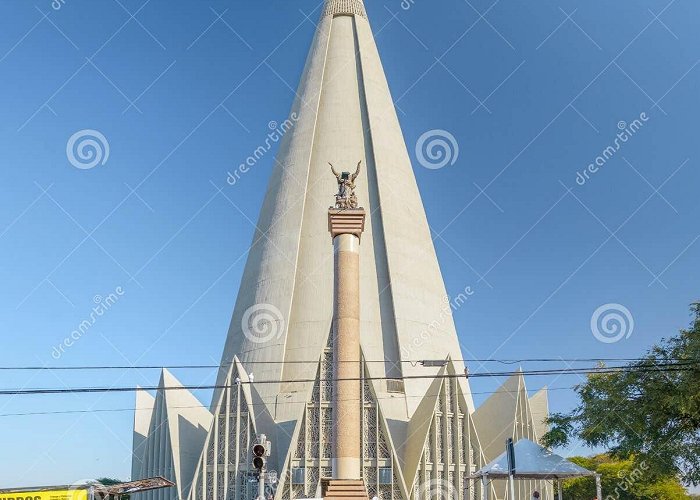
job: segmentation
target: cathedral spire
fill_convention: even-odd
[[[356,15],[365,18],[367,17],[365,8],[362,0],[327,0],[324,9],[323,16],[348,15]]]
[[[378,414],[388,422],[386,443],[370,457],[361,456],[359,467],[370,496],[401,498],[413,488],[403,484],[399,455],[405,452],[390,443],[404,443],[410,436],[410,424],[441,367],[425,367],[412,361],[417,359],[463,359],[445,288],[411,162],[370,24],[362,0],[326,0],[288,121],[293,124],[282,139],[249,252],[222,359],[217,386],[226,387],[227,368],[237,356],[245,370],[255,371],[255,379],[265,383],[252,383],[250,412],[254,413],[257,431],[266,434],[274,443],[268,464],[280,472],[280,498],[314,497],[320,494],[320,478],[329,478],[333,470],[333,424],[337,424],[337,405],[326,406],[325,399],[333,384],[316,384],[316,375],[334,367],[333,347],[327,347],[334,315],[334,254],[328,240],[328,206],[340,201],[352,208],[356,198],[367,211],[361,246],[358,247],[359,318],[355,318],[360,346],[354,345],[352,360],[359,363],[358,352],[371,361],[363,372],[362,394],[376,394],[375,414],[360,411],[364,427],[360,433],[353,425],[353,452],[335,457],[356,458],[356,450],[376,449]],[[458,462],[456,456],[469,447],[461,442],[473,407],[467,379],[455,378],[454,384],[442,384],[443,401],[460,401],[444,435],[445,451],[453,450],[442,457],[433,456],[434,466],[461,486],[468,454]],[[329,174],[329,163],[347,172],[350,185],[361,164],[362,181],[353,186],[348,196],[332,197],[338,179]],[[423,441],[410,449],[419,457]],[[423,483],[429,476],[404,480]],[[435,420],[434,429],[443,428],[442,421]],[[463,373],[464,366],[454,366],[455,373]],[[221,389],[216,391],[214,402],[220,401]],[[211,482],[208,479],[201,484],[204,492]]]

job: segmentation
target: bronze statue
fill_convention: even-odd
[[[336,200],[335,207],[339,209],[353,209],[358,207],[357,198],[355,192],[355,181],[361,170],[361,161],[358,162],[356,170],[354,174],[347,172],[337,172],[333,165],[329,162],[331,169],[337,180],[338,184],[338,192],[336,195]]]

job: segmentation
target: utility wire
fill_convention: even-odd
[[[532,376],[559,375],[582,375],[638,372],[642,373],[696,371],[700,370],[700,361],[679,363],[665,363],[645,365],[562,369],[501,372],[482,372],[470,374],[419,375],[396,377],[381,377],[337,378],[323,379],[324,382],[333,382],[377,380],[453,379],[466,378],[506,377],[515,375]],[[195,386],[161,387],[157,386],[145,387],[106,387],[23,389],[10,389],[0,390],[0,395],[28,395],[51,394],[125,392],[168,390],[197,390],[224,389],[234,387],[233,385],[201,385]],[[277,380],[257,380],[239,383],[252,385],[273,384],[314,383],[318,379]]]
[[[189,365],[185,364],[161,365],[109,365],[97,366],[93,365],[69,366],[0,366],[0,371],[68,371],[91,370],[125,370],[136,369],[140,370],[157,369],[215,369],[227,367],[234,363],[230,362],[217,365],[197,364]],[[646,358],[533,358],[511,359],[452,359],[453,362],[474,363],[472,362],[511,364],[539,362],[566,362],[570,363],[581,362],[637,362],[649,360]],[[240,362],[245,365],[282,365],[305,364],[318,364],[319,359],[311,361],[302,361],[298,360],[286,361],[252,361]],[[445,359],[439,360],[363,360],[362,362],[370,364],[381,363],[395,363],[410,364],[414,366],[426,363],[444,363]],[[689,361],[682,358],[668,358],[677,361]],[[344,361],[355,363],[360,361]]]
[[[153,411],[150,406],[145,408],[106,408],[87,410],[44,411],[38,412],[12,413],[0,414],[0,418],[20,416],[34,416],[78,414],[119,412]],[[201,404],[192,406],[167,406],[171,409],[185,409],[204,408],[208,410],[209,406]],[[550,391],[574,390],[576,386],[568,387],[556,387],[546,389]],[[286,405],[295,404],[300,404],[307,405],[308,401],[292,401],[283,403]],[[470,392],[471,395],[491,395],[495,392],[491,391],[489,392]],[[267,403],[251,403],[246,406],[255,407],[267,406]],[[393,397],[376,397],[375,400],[384,400],[397,399]],[[502,389],[499,393],[515,394],[520,391],[504,391]],[[406,398],[417,399],[423,399],[425,396],[408,396],[407,394]],[[535,393],[540,390],[528,390],[527,392]]]

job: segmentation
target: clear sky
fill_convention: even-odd
[[[475,293],[454,315],[466,358],[585,358],[632,357],[689,323],[688,304],[698,298],[700,243],[698,88],[700,81],[700,5],[692,0],[559,1],[467,0],[365,0],[414,166],[448,290],[453,297],[468,287]],[[286,119],[319,14],[320,0],[4,0],[0,5],[0,240],[1,366],[152,365],[217,364],[274,156],[271,151],[232,187],[225,180],[265,139],[271,122]],[[129,477],[133,394],[0,397],[0,486],[63,483],[107,475]],[[158,370],[1,373],[1,388],[156,385]],[[460,151],[454,163],[439,169],[424,168],[416,158],[415,145],[424,132],[437,129],[452,133]],[[630,336],[613,343],[600,342],[592,333],[591,316],[604,304],[624,305],[635,322]],[[110,150],[93,169],[65,151],[71,136],[88,128],[101,133]],[[576,401],[571,377],[530,377],[529,390],[549,384],[553,411],[570,409]],[[90,317],[98,302],[103,312],[72,346],[57,354],[53,349]],[[173,370],[185,384],[214,383],[214,370]],[[473,381],[477,406],[502,379]],[[502,370],[519,366],[471,362],[471,371]],[[524,369],[567,365],[523,362]],[[634,131],[616,142],[617,134],[637,121]],[[576,178],[593,163],[587,179]],[[208,405],[209,393],[197,394]]]

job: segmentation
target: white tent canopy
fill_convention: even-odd
[[[601,498],[599,475],[576,464],[527,439],[521,439],[514,445],[515,459],[515,470],[514,479],[550,480],[559,482],[563,479],[578,477],[595,477],[598,493],[598,498]],[[509,479],[509,474],[507,453],[505,452],[472,475],[471,479],[481,479],[485,484],[488,480],[497,479]],[[561,500],[561,488],[559,488],[559,497]]]
[[[519,479],[562,479],[587,476],[595,476],[595,473],[577,465],[537,444],[527,439],[521,439],[514,446],[516,461],[516,472],[515,477]],[[507,454],[505,452],[475,473],[472,477],[479,478],[485,475],[493,479],[507,479],[509,475]]]

